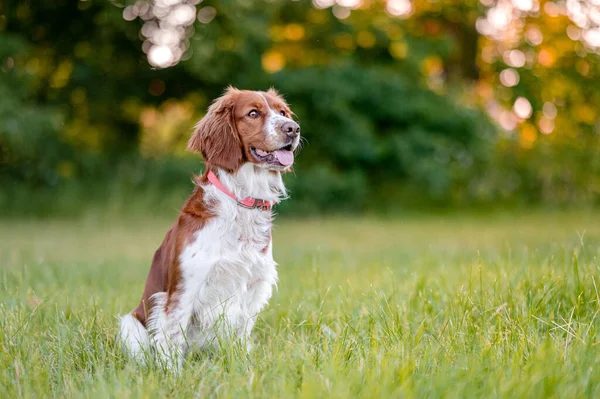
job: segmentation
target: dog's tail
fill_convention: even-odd
[[[135,360],[144,363],[145,354],[146,354],[149,348],[149,339],[148,332],[141,322],[130,313],[120,317],[120,328],[119,337],[120,343],[124,351]]]

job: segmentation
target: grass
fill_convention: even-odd
[[[151,258],[172,218],[126,219],[90,217],[79,220],[0,221],[0,397],[230,397],[569,397],[600,397],[600,320],[599,283],[600,215],[571,212],[550,214],[417,216],[395,219],[280,220],[274,234],[276,259],[280,264],[280,285],[268,308],[261,315],[253,336],[254,349],[247,358],[235,347],[224,347],[217,357],[190,359],[178,378],[155,368],[139,368],[127,361],[115,345],[117,314],[131,310],[139,299]]]

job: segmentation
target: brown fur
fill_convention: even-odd
[[[206,164],[210,166],[220,167],[231,172],[236,170],[241,166],[243,159],[242,149],[240,139],[235,125],[234,114],[234,107],[240,91],[235,89],[229,88],[225,95],[216,100],[209,108],[207,115],[199,121],[194,132],[188,143],[188,150],[196,152],[202,153]]]
[[[195,232],[203,227],[209,219],[213,216],[205,205],[203,197],[203,189],[198,185],[186,202],[177,221],[171,227],[159,248],[155,253],[140,303],[133,312],[134,316],[145,326],[152,305],[151,296],[159,292],[167,292],[167,310],[176,298],[177,289],[181,279],[181,272],[179,262],[179,256],[192,237]]]

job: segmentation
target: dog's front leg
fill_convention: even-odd
[[[149,323],[149,328],[152,333],[152,340],[160,365],[176,372],[180,369],[187,351],[187,343],[186,330],[192,317],[193,309],[191,306],[183,306],[187,303],[183,301],[166,301],[167,293],[162,293],[165,298],[156,298],[155,300],[158,304],[154,308]],[[170,302],[168,306],[166,302]]]

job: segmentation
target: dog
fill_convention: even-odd
[[[198,122],[187,146],[188,150],[202,154],[206,169],[202,176],[194,176],[195,188],[154,255],[140,303],[132,312],[121,317],[119,338],[126,352],[133,358],[144,362],[148,353],[153,353],[168,366],[178,368],[187,353],[218,350],[219,343],[237,341],[250,350],[250,335],[259,312],[267,305],[277,281],[277,264],[273,259],[271,230],[273,219],[273,205],[287,197],[281,174],[290,170],[294,161],[294,152],[300,144],[300,126],[292,119],[293,115],[287,103],[276,90],[250,91],[229,87],[222,96],[211,104],[206,115]]]

